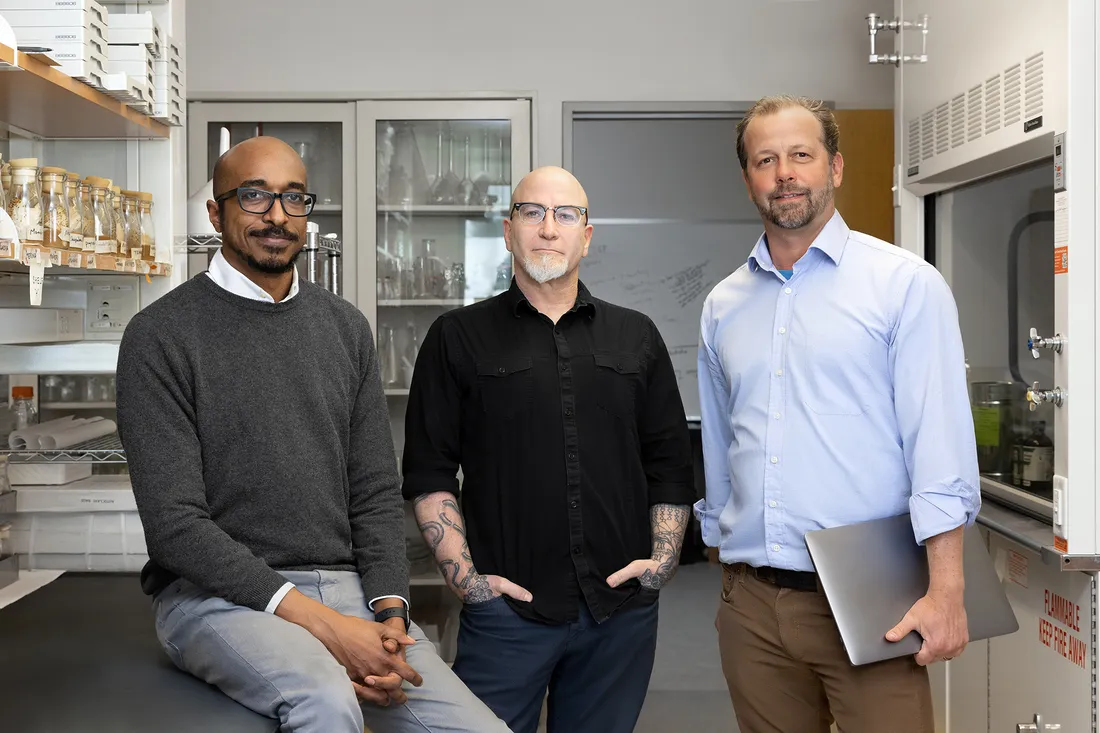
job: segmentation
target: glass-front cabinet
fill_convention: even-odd
[[[308,190],[317,198],[308,220],[322,244],[328,236],[339,242],[339,248],[322,249],[312,257],[307,248],[296,264],[302,277],[310,277],[311,261],[314,267],[313,280],[355,302],[355,258],[357,251],[354,241],[358,203],[355,162],[355,102],[317,103],[195,103],[190,105],[188,185],[189,194],[188,229],[190,239],[189,276],[204,271],[217,243],[206,240],[213,232],[204,216],[205,201],[213,194],[210,184],[214,166],[224,150],[247,139],[263,135],[281,139],[297,151],[306,165]]]
[[[358,109],[359,149],[359,188],[364,209],[369,200],[372,211],[359,219],[359,303],[374,327],[378,344],[381,377],[388,397],[397,451],[402,449],[404,413],[419,345],[428,328],[443,312],[489,298],[509,288],[513,263],[504,243],[502,221],[508,214],[511,190],[531,168],[530,107],[528,101],[479,101],[397,101],[361,102]]]

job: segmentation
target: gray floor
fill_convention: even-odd
[[[720,665],[714,621],[718,606],[721,581],[720,565],[697,563],[680,568],[670,584],[661,593],[658,647],[649,693],[635,733],[675,733],[693,731],[700,733],[734,733],[738,730]]]

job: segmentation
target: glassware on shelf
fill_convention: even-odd
[[[458,262],[445,269],[445,278],[446,298],[456,300],[464,300],[466,287],[465,268],[464,263]]]
[[[453,169],[453,137],[448,133],[449,161],[447,171],[443,172],[443,155],[444,133],[443,125],[441,124],[438,132],[437,155],[437,167],[436,178],[432,185],[428,203],[435,205],[453,205],[457,203],[456,198],[458,191],[458,180]]]
[[[82,214],[83,238],[82,243],[84,252],[94,254],[96,250],[96,233],[95,218],[92,194],[92,177],[87,177],[81,181],[80,187]]]
[[[406,327],[406,341],[401,361],[402,375],[402,382],[406,388],[411,388],[412,376],[419,350],[419,344],[418,333],[414,322],[410,321]]]
[[[151,193],[143,192],[137,192],[139,206],[141,230],[141,259],[148,262],[154,262],[156,258],[156,250],[155,227],[152,211],[153,198]]]
[[[117,254],[117,243],[115,239],[115,229],[112,211],[109,206],[107,195],[109,184],[106,179],[93,177],[87,180],[91,187],[92,211],[94,234],[94,245],[96,254]]]
[[[16,227],[19,239],[22,243],[32,245],[41,245],[43,238],[43,225],[41,193],[37,178],[38,160],[33,158],[11,160],[12,177],[8,197],[8,213]]]
[[[69,245],[70,232],[67,200],[65,194],[67,172],[63,168],[43,167],[40,172],[42,191],[43,229],[42,241],[44,246],[57,249],[67,249]]]
[[[456,198],[456,203],[468,206],[476,206],[481,204],[481,196],[470,176],[470,139],[467,135],[464,142],[464,175],[457,188],[458,192]]]
[[[0,167],[0,185],[2,185],[3,204],[5,212],[9,210],[9,194],[11,183],[11,167],[10,162],[4,162]]]
[[[423,162],[412,125],[408,123],[396,123],[382,122],[380,126],[380,163],[379,168],[380,188],[383,195],[382,202],[393,206],[409,206],[426,203],[429,193],[429,186]]]
[[[69,219],[69,230],[68,249],[75,251],[83,251],[83,206],[80,193],[80,178],[78,173],[68,172],[65,181],[65,191],[66,203]]]
[[[474,183],[475,189],[478,197],[477,204],[488,207],[493,205],[496,201],[496,197],[489,193],[490,186],[494,183],[490,171],[490,137],[488,128],[486,128],[483,134],[483,144],[482,149],[483,153],[481,171]]]
[[[421,243],[421,253],[416,259],[414,267],[415,282],[413,298],[421,299],[438,299],[447,298],[445,268],[444,263],[438,256],[434,239],[423,239]]]
[[[12,401],[11,410],[15,417],[15,430],[22,430],[28,427],[39,423],[38,413],[34,405],[34,388],[30,386],[17,386],[11,388]]]
[[[112,184],[111,189],[112,217],[115,228],[115,238],[118,244],[118,251],[122,257],[129,257],[131,256],[125,231],[124,219],[122,213],[122,196],[120,187]]]
[[[133,259],[140,259],[142,250],[141,237],[140,203],[135,192],[124,189],[121,193],[121,212],[125,250]]]
[[[380,367],[380,378],[385,389],[396,388],[398,375],[397,350],[394,341],[394,332],[391,326],[385,325],[380,328],[379,335],[378,348]]]

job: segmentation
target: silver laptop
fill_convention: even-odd
[[[915,542],[909,513],[898,516],[851,525],[807,532],[805,536],[811,558],[839,629],[844,646],[853,665],[862,665],[919,652],[923,641],[916,631],[897,642],[888,642],[884,636],[927,591],[929,578],[926,548]],[[1016,632],[1019,626],[977,526],[970,526],[964,532],[964,598],[970,642]]]

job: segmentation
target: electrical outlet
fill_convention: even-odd
[[[87,291],[86,326],[86,339],[117,340],[121,336],[130,320],[138,312],[140,302],[139,283],[132,277],[97,276],[89,280]]]
[[[1065,512],[1065,504],[1066,492],[1068,485],[1068,480],[1066,477],[1055,475],[1053,481],[1054,486],[1052,503],[1053,507],[1053,526],[1060,527],[1064,526]]]

